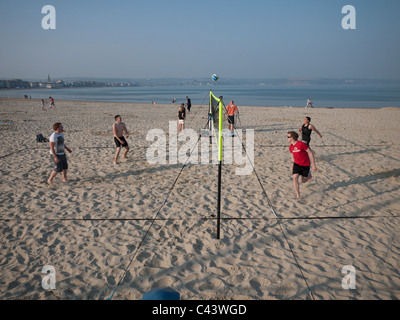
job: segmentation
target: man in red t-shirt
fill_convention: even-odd
[[[306,183],[307,181],[312,180],[312,176],[310,170],[310,158],[312,163],[312,168],[315,172],[317,170],[313,153],[306,144],[298,140],[299,134],[293,130],[288,133],[287,139],[291,144],[289,148],[292,155],[292,170],[294,187],[296,192],[297,198],[298,200],[300,197],[299,186],[298,179],[301,174],[302,178],[302,183]]]

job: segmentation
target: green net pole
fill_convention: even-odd
[[[218,159],[221,163],[222,159],[222,138],[223,120],[223,102],[222,97],[223,99],[222,95],[220,98],[219,105],[219,143],[219,152]]]

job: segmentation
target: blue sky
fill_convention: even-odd
[[[369,0],[249,0],[245,1],[205,0],[116,0],[112,1],[96,0],[46,0],[0,0],[0,78],[46,79],[48,73],[57,78],[66,77],[149,78],[176,77],[190,78],[209,77],[213,72],[228,78],[347,78],[400,79],[400,23],[398,17],[400,10],[400,0],[373,1]],[[43,30],[41,23],[44,16],[41,12],[44,5],[53,5],[56,10],[56,30]],[[344,16],[341,11],[344,5],[353,5],[356,9],[356,30],[344,30],[341,23]]]

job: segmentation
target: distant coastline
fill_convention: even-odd
[[[47,82],[43,81],[27,81],[20,79],[15,79],[11,80],[0,80],[0,89],[6,90],[15,89],[51,89],[74,88],[80,88],[103,87],[129,87],[138,86],[134,83],[126,82],[101,82],[89,80],[87,81],[78,80],[72,81],[66,81],[62,80],[52,81],[49,79]]]
[[[259,86],[291,86],[295,87],[308,86],[356,86],[360,85],[383,86],[400,86],[400,79],[356,79],[324,78],[306,79],[292,78],[270,79],[246,79],[220,78],[220,81],[214,82],[209,78],[195,78],[191,79],[185,78],[151,78],[137,79],[115,78],[59,78],[53,81],[49,75],[47,80],[30,80],[16,79],[0,80],[0,90],[23,89],[51,89],[74,88],[93,88],[116,87],[146,87],[169,86],[224,86],[228,85]]]

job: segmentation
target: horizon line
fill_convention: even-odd
[[[239,78],[233,77],[226,77],[221,80],[247,81],[276,80],[307,81],[326,80],[357,80],[380,81],[400,81],[400,78],[379,78],[357,77],[277,77],[265,78],[261,77],[247,78],[243,77]],[[84,79],[88,80],[92,79],[115,80],[144,80],[148,81],[155,80],[189,80],[193,81],[200,80],[211,80],[211,77],[200,76],[198,77],[136,77],[113,77],[91,76],[66,76],[64,77],[52,76],[49,78],[58,80],[67,79]],[[0,80],[12,80],[37,81],[41,81],[40,78],[28,77],[6,77],[0,76]],[[47,76],[42,79],[46,80]],[[34,79],[40,79],[38,80],[32,80]]]

